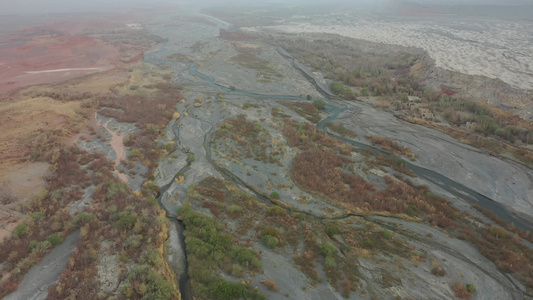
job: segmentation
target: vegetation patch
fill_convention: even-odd
[[[284,154],[284,149],[273,140],[269,132],[257,121],[253,122],[247,120],[245,115],[240,115],[236,118],[228,120],[219,127],[214,136],[213,142],[216,149],[230,154],[232,158],[237,159],[242,157],[255,159],[264,163],[276,163],[281,165],[281,159]]]
[[[260,271],[262,267],[259,255],[255,250],[234,246],[234,237],[228,233],[222,224],[211,217],[203,215],[191,208],[190,204],[186,204],[179,209],[179,214],[185,226],[186,245],[188,253],[189,273],[194,296],[202,298],[227,299],[264,299],[264,295],[259,291],[246,284],[232,282],[225,280],[217,274],[216,270],[222,270],[229,274],[238,274],[245,270],[252,272]],[[234,267],[237,263],[240,267]]]
[[[351,138],[352,139],[357,137],[357,134],[350,130],[344,127],[344,125],[340,123],[336,122],[330,122],[326,124],[326,128],[327,128],[338,134],[343,137]]]
[[[319,122],[320,122],[321,118],[319,114],[319,111],[316,105],[311,102],[285,102],[287,103],[283,103],[283,105],[297,113],[300,116],[315,124]]]
[[[365,138],[370,140],[372,144],[373,145],[377,145],[382,149],[386,151],[395,155],[403,155],[414,158],[416,155],[410,151],[411,150],[407,147],[402,146],[395,142],[385,137],[380,137],[369,135],[365,135]]]

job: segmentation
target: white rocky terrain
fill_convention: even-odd
[[[416,18],[381,16],[359,16],[349,12],[341,14],[331,14],[309,17],[295,17],[284,20],[275,25],[260,27],[250,27],[245,29],[252,31],[263,30],[275,30],[291,33],[330,33],[348,37],[389,44],[420,48],[426,51],[435,61],[437,67],[470,75],[482,75],[491,78],[498,78],[514,87],[533,90],[533,27],[530,21],[518,21],[496,20],[484,18],[474,18],[470,19],[460,18],[450,15],[438,15]]]

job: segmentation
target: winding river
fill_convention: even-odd
[[[485,208],[490,210],[496,215],[519,228],[524,230],[533,231],[533,222],[522,217],[510,211],[503,205],[454,180],[439,173],[411,163],[406,161],[406,166],[414,172],[417,176],[426,180],[436,185],[451,194],[467,201],[472,204],[478,204]],[[321,94],[327,96],[322,99],[327,102],[325,110],[331,115],[317,124],[317,128],[323,131],[333,138],[340,140],[357,148],[370,150],[375,153],[389,157],[395,157],[395,156],[378,148],[336,135],[325,130],[325,125],[337,119],[341,113],[347,109],[347,106],[340,107],[338,102],[331,98],[331,93],[321,86],[317,82],[308,71],[304,70],[298,62],[284,50],[278,46],[278,52],[290,62],[294,68],[301,72],[317,89]],[[202,79],[207,83],[227,93],[238,94],[258,99],[270,99],[290,101],[310,101],[305,98],[291,95],[280,95],[262,94],[239,89],[230,88],[216,83],[214,79],[209,76],[198,71],[195,63],[190,61],[188,70],[189,74]],[[167,43],[165,43],[156,51],[145,56],[145,61],[154,64],[167,64],[175,62],[161,59],[155,59],[156,54],[164,53]],[[206,147],[209,161],[213,163],[210,157],[209,147]],[[236,175],[231,181],[236,182]],[[242,181],[238,183],[242,186]]]
[[[413,171],[418,177],[439,187],[449,193],[472,204],[477,204],[492,211],[496,215],[522,229],[533,231],[533,223],[511,212],[503,205],[439,173],[409,162],[405,162],[407,167]],[[188,74],[225,93],[244,96],[259,100],[282,101],[310,101],[305,98],[291,95],[281,95],[263,94],[225,86],[218,83],[210,76],[199,71],[195,62],[180,62],[164,59],[177,50],[170,50],[168,41],[145,55],[144,61],[151,64],[168,66],[175,71],[176,84],[179,80],[181,74]],[[285,58],[290,65],[299,72],[321,93],[326,104],[325,110],[330,116],[317,124],[317,128],[333,138],[340,140],[357,148],[370,150],[377,154],[389,157],[401,159],[376,147],[332,134],[325,129],[325,125],[337,119],[342,112],[346,111],[348,107],[344,105],[324,86],[309,71],[278,45],[270,43],[275,46],[278,53]],[[212,159],[210,143],[212,135],[217,128],[215,123],[224,120],[205,120],[192,113],[197,108],[191,107],[187,110],[191,117],[209,125],[209,129],[204,131],[202,147],[205,151],[205,159],[214,169],[228,181],[244,188],[254,195],[261,201],[270,205],[274,204],[268,196],[263,194],[226,168],[219,165]],[[192,299],[192,295],[187,268],[185,241],[183,234],[183,224],[177,218],[177,212],[162,204],[162,197],[169,189],[174,181],[173,178],[169,183],[161,187],[158,199],[161,206],[166,210],[168,218],[178,227],[179,244],[172,247],[181,247],[185,256],[184,260],[185,270],[178,274],[180,279],[179,284],[183,299]],[[493,276],[488,274],[500,283],[514,299],[522,299],[524,295],[511,279],[507,283]],[[171,126],[175,137],[175,150],[185,154],[192,153],[190,149],[183,146],[180,140],[179,124],[183,119],[179,119]],[[469,260],[454,251],[438,246],[440,250],[448,253],[479,269],[476,263]],[[301,212],[319,221],[349,217],[352,214],[333,217],[316,216],[306,212]],[[186,173],[191,167],[191,161],[187,161],[186,165],[178,173]],[[360,216],[366,219],[369,216]]]

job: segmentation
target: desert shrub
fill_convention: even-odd
[[[86,213],[81,213],[75,218],[74,222],[79,225],[85,224],[91,222],[95,219],[95,215],[94,214]]]
[[[382,230],[384,231],[380,231],[382,232],[380,233],[383,238],[388,239],[392,238],[393,234],[392,232],[387,230]]]
[[[131,271],[128,277],[128,281],[132,285],[124,287],[123,292],[125,295],[132,294],[128,297],[137,296],[133,298],[154,299],[171,299],[175,287],[154,269],[147,265],[136,265]]]
[[[52,247],[52,243],[46,240],[44,241],[43,241],[36,243],[33,249],[34,251],[43,253],[48,249]]]
[[[315,124],[319,122],[321,120],[318,109],[317,108],[313,103],[305,102],[290,102],[282,104],[289,108],[295,112],[300,116]]]
[[[13,231],[12,235],[18,238],[21,238],[28,234],[29,233],[31,229],[28,225],[24,224],[18,224]]]
[[[130,160],[134,161],[138,160],[142,158],[142,153],[140,149],[138,149],[134,148],[129,151],[128,156]]]
[[[229,205],[227,209],[228,213],[235,214],[241,213],[243,212],[243,208],[241,206],[237,205]]]
[[[490,228],[490,233],[495,237],[499,238],[503,238],[507,237],[508,233],[505,229],[501,227],[495,226]]]
[[[126,185],[120,182],[110,181],[106,183],[107,187],[106,199],[110,199],[120,192],[122,192],[126,191],[127,187]]]
[[[477,289],[475,285],[470,283],[465,285],[467,286],[466,287],[469,292],[473,294],[475,293]]]
[[[158,266],[162,264],[163,264],[163,260],[159,254],[158,251],[153,249],[147,252],[143,255],[143,257],[142,261],[149,264],[153,266]]]
[[[340,230],[338,226],[328,226],[326,230],[326,233],[330,236],[332,236],[337,234],[341,231]]]
[[[46,239],[47,241],[51,243],[52,246],[54,246],[58,245],[63,242],[63,237],[61,234],[57,233],[51,233]]]
[[[39,242],[40,241],[35,240],[31,240],[29,243],[30,250],[31,249],[35,249],[37,246]]]
[[[231,275],[235,277],[242,277],[243,273],[243,267],[238,264],[233,264],[235,265],[232,265]]]
[[[266,227],[262,229],[261,234],[262,236],[269,235],[276,237],[277,237],[281,235],[281,231],[279,229],[272,227]]]
[[[331,256],[328,256],[325,258],[324,267],[329,268],[336,268],[337,266],[335,258]]]
[[[26,272],[29,268],[35,264],[35,259],[33,256],[29,256],[24,258],[17,263],[16,266],[21,272]]]
[[[276,283],[272,280],[264,280],[260,282],[267,287],[267,289],[275,292],[279,291],[279,289]]]
[[[457,282],[452,286],[452,289],[456,297],[463,299],[472,298],[473,296],[473,295],[464,284]]]
[[[280,199],[280,194],[277,192],[273,192],[270,194],[270,198],[275,199]]]
[[[440,266],[436,266],[431,269],[431,273],[434,275],[441,277],[445,276],[448,273]]]
[[[259,256],[257,252],[251,249],[250,249],[242,247],[235,249],[233,255],[241,265],[245,265],[258,269],[262,267],[261,265],[261,261],[259,260]]]
[[[137,220],[137,216],[128,214],[125,214],[121,216],[118,221],[115,222],[115,226],[121,229],[132,229],[135,224]]]
[[[334,246],[329,243],[325,242],[321,245],[320,252],[324,257],[325,255],[324,267],[328,269],[332,269],[337,267],[336,261],[334,255],[336,251]]]
[[[212,284],[209,288],[209,293],[212,299],[218,300],[241,299],[248,299],[259,300],[266,299],[264,295],[261,291],[254,289],[249,286],[244,284],[231,282],[226,280],[220,280]]]
[[[321,245],[321,254],[327,257],[329,256],[333,256],[333,255],[335,252],[335,247],[329,243],[325,242]]]
[[[320,110],[322,109],[326,106],[326,102],[325,101],[321,99],[318,99],[314,101],[314,104],[316,108]]]
[[[274,247],[278,246],[279,242],[279,239],[273,236],[269,235],[266,235],[262,236],[261,240],[264,245],[270,248],[274,248]]]
[[[335,81],[330,84],[330,87],[333,93],[338,94],[343,93],[345,89],[344,85],[341,82]]]
[[[302,220],[306,218],[306,215],[302,213],[298,212],[294,212],[292,215],[293,218],[295,219]]]
[[[271,216],[281,216],[286,214],[288,212],[283,208],[279,206],[275,205],[273,206],[268,208],[267,210],[267,214]]]
[[[40,222],[44,220],[45,217],[44,210],[41,210],[41,211],[30,213],[31,218],[36,222]]]
[[[126,248],[136,248],[140,246],[141,244],[142,239],[142,235],[132,234],[133,235],[129,235],[126,240],[125,243]]]
[[[418,211],[418,207],[416,205],[412,204],[408,206],[407,214],[410,216],[414,216],[416,215]]]

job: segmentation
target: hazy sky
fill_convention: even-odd
[[[112,0],[0,0],[0,14],[42,13],[61,12],[101,11],[107,9],[115,9],[126,8],[142,4],[147,5],[152,5],[160,3],[170,3],[177,4],[186,2],[189,3],[197,3],[203,0]],[[328,2],[341,1],[345,3],[352,3],[356,4],[357,2],[376,3],[414,2],[424,4],[465,4],[518,5],[529,4],[533,5],[533,0],[349,0],[331,0],[327,1],[323,0],[282,0],[288,2],[297,2],[301,3],[310,2]],[[245,2],[249,3],[254,0],[232,0],[228,2]],[[279,0],[255,0],[266,2],[282,2]],[[207,2],[219,4],[224,2],[211,0]]]

